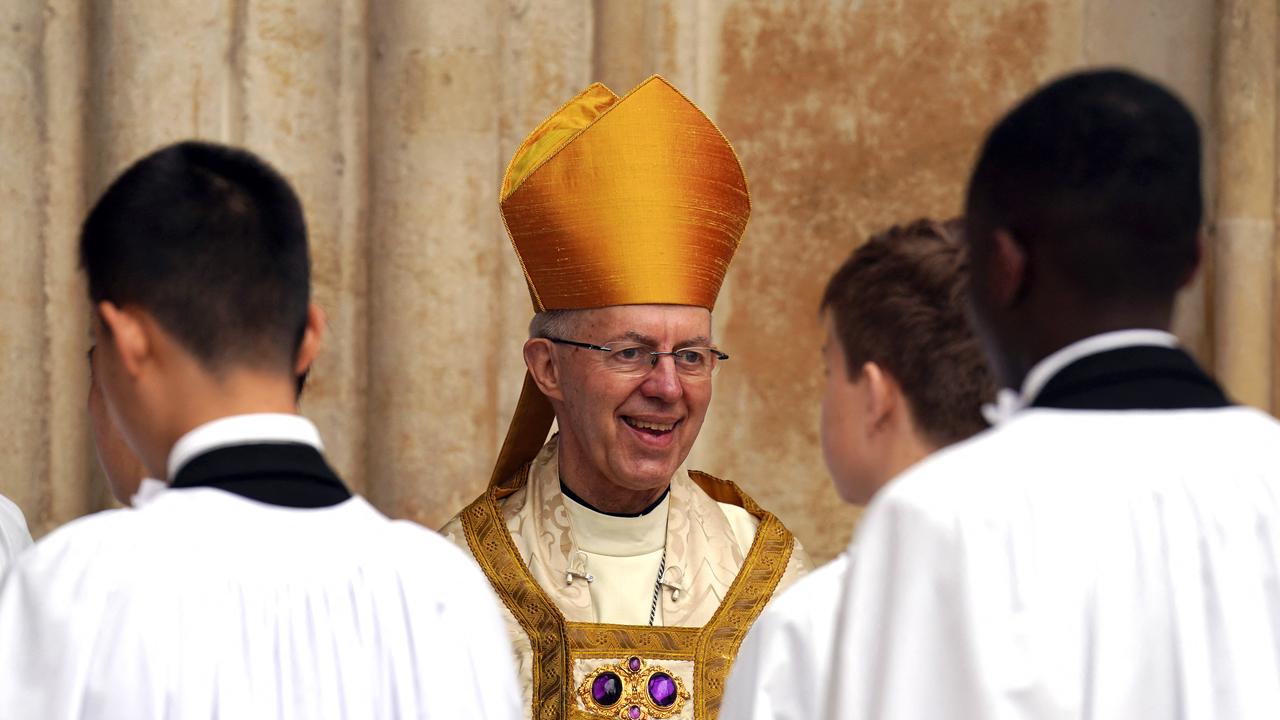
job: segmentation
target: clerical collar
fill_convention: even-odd
[[[579,550],[592,554],[620,557],[631,557],[661,550],[665,545],[670,493],[668,489],[657,502],[638,515],[624,515],[604,513],[594,509],[577,497],[561,482],[562,495],[569,501],[564,503],[574,543]]]
[[[1150,346],[1173,348],[1178,345],[1177,337],[1165,331],[1153,329],[1127,329],[1094,335],[1067,345],[1044,358],[1031,369],[1024,380],[1019,399],[1022,406],[1030,406],[1049,381],[1062,370],[1078,360],[1091,355],[1127,347]]]
[[[167,470],[170,482],[183,467],[194,458],[215,449],[238,445],[261,444],[298,444],[310,446],[320,451],[324,449],[317,429],[313,423],[302,416],[282,413],[258,413],[223,417],[198,426],[182,436],[174,445],[168,457]]]

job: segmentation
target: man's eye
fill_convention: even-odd
[[[636,347],[629,347],[625,348],[622,348],[614,352],[614,357],[619,360],[630,362],[641,359],[642,355],[641,349]]]
[[[677,361],[683,365],[692,366],[699,366],[705,362],[705,358],[702,352],[695,350],[680,350],[675,354]]]

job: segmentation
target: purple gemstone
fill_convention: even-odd
[[[620,677],[612,672],[605,672],[596,677],[592,685],[592,698],[600,705],[604,707],[612,706],[620,699],[622,692],[622,685]]]
[[[628,664],[629,669],[633,672],[638,672],[641,668],[641,662],[639,658],[634,656],[629,659]]]
[[[648,680],[648,692],[653,701],[660,707],[667,707],[675,703],[677,692],[677,685],[671,676],[662,672],[656,672]]]
[[[628,713],[631,720],[638,720],[641,716],[641,711],[638,706],[632,705],[629,709]]]

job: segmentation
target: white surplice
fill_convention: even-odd
[[[80,719],[135,718],[475,718],[507,720],[520,717],[519,695],[505,629],[486,579],[470,559],[437,534],[411,523],[389,520],[358,496],[329,507],[302,509],[265,504],[210,487],[174,489],[150,480],[129,508],[80,518],[49,535],[15,562],[0,588],[0,718]],[[175,447],[175,454],[192,457],[215,447],[254,441],[319,443],[310,423],[293,415],[223,420]]]
[[[1019,394],[1008,390],[989,414],[1001,426],[926,459],[889,485],[871,504],[846,555],[806,577],[767,606],[741,648],[728,683],[721,716],[738,720],[821,718],[1179,718],[1256,718],[1280,716],[1280,423],[1246,408],[1103,411],[1026,408],[1057,372],[1085,356],[1133,346],[1172,347],[1177,341],[1168,333],[1138,329],[1097,336],[1064,348],[1033,368]]]
[[[818,707],[827,682],[828,663],[833,651],[836,611],[849,569],[849,553],[843,553],[830,562],[812,571],[771,601],[755,622],[739,650],[726,686],[719,716],[736,720],[813,720],[820,717]]]
[[[1001,414],[999,427],[933,455],[898,478],[875,498],[859,525],[839,600],[817,717],[917,719],[1086,718],[1239,719],[1280,717],[1280,422],[1249,408],[1101,411],[1026,407],[1053,371],[1031,374],[1019,404]],[[1044,363],[1064,367],[1076,358],[1129,345],[1169,345],[1168,334],[1139,331],[1102,336],[1066,349]]]
[[[0,577],[2,577],[6,567],[17,555],[32,544],[32,539],[24,517],[18,506],[4,496],[0,495]]]

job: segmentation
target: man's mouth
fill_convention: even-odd
[[[659,422],[642,420],[624,415],[622,419],[629,427],[651,435],[660,436],[671,432],[679,422]]]

